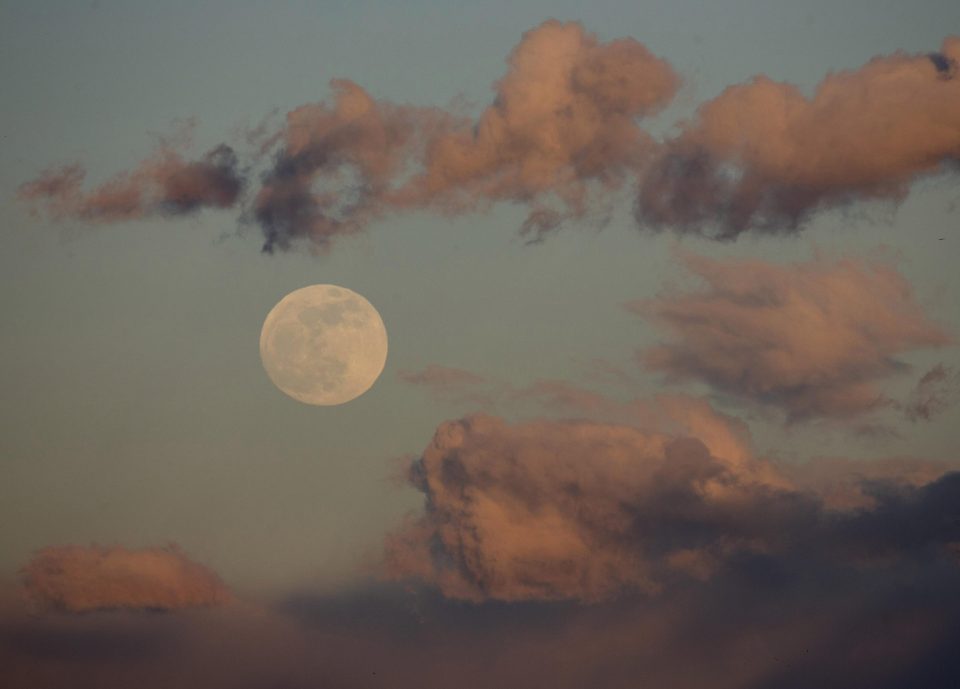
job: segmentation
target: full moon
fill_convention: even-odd
[[[264,369],[274,384],[287,395],[306,404],[327,406],[343,404],[361,395],[373,385],[384,368],[388,347],[386,329],[378,312],[364,297],[349,289],[332,284],[317,284],[290,292],[274,306],[265,319],[260,336],[260,354]]]

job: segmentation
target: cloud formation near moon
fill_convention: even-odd
[[[672,101],[682,79],[668,62],[631,37],[602,42],[578,23],[550,20],[526,32],[509,56],[507,73],[494,84],[495,98],[475,119],[436,107],[403,105],[379,100],[348,78],[332,80],[333,100],[304,104],[290,111],[279,130],[258,132],[258,143],[243,156],[249,159],[272,158],[244,213],[262,228],[265,252],[288,249],[303,241],[327,249],[336,238],[358,232],[388,212],[427,209],[455,215],[507,201],[528,209],[521,230],[532,242],[541,239],[569,219],[605,215],[618,189],[631,188],[638,226],[731,239],[746,231],[785,233],[798,231],[815,212],[869,199],[901,200],[920,176],[956,171],[960,154],[960,37],[947,37],[937,53],[911,55],[900,52],[875,58],[862,67],[827,75],[809,98],[796,87],[760,74],[703,104],[675,137],[656,141],[641,124]],[[48,170],[20,187],[20,198],[48,210],[53,217],[105,222],[162,214],[180,215],[205,206],[224,208],[236,205],[255,170],[241,173],[233,147],[223,143],[195,162],[186,162],[168,149],[92,191],[82,193],[83,168],[74,166]]]
[[[441,424],[428,448],[409,466],[409,482],[425,496],[424,513],[397,530],[387,541],[387,563],[392,576],[429,583],[449,597],[476,601],[573,600],[593,602],[638,592],[654,595],[685,582],[710,580],[745,558],[760,557],[789,560],[796,553],[840,567],[888,567],[891,560],[935,557],[949,564],[960,537],[957,519],[960,473],[929,476],[919,485],[899,481],[904,466],[880,482],[855,481],[866,494],[850,511],[829,509],[821,496],[793,485],[761,458],[723,456],[693,435],[647,432],[628,425],[580,421],[540,421],[512,424],[495,417],[477,415]]]
[[[909,284],[892,265],[882,260],[856,259],[829,260],[822,258],[787,265],[757,260],[721,260],[685,253],[679,258],[687,269],[702,280],[702,288],[684,292],[673,291],[632,303],[630,308],[668,333],[663,343],[642,352],[642,362],[648,369],[665,373],[671,380],[698,380],[723,393],[782,410],[792,420],[821,417],[849,418],[893,403],[877,385],[906,367],[897,357],[914,350],[947,346],[955,342],[950,332],[930,319],[916,300]]]

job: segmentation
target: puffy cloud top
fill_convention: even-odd
[[[677,228],[730,239],[749,228],[781,233],[797,229],[815,210],[840,205],[859,198],[902,198],[916,176],[939,171],[960,159],[960,78],[956,75],[960,53],[960,37],[951,37],[932,55],[895,54],[875,58],[861,68],[833,73],[824,78],[809,99],[795,86],[760,75],[746,83],[730,87],[700,107],[694,120],[686,125],[678,137],[666,143],[657,164],[642,178],[636,209],[639,221],[646,225]]]
[[[766,465],[740,457],[716,457],[697,439],[641,431],[629,426],[588,422],[534,422],[512,425],[492,416],[475,416],[442,424],[420,460],[411,465],[411,482],[427,496],[426,516],[393,534],[388,548],[391,570],[395,576],[416,576],[436,584],[447,596],[469,599],[601,600],[632,589],[656,593],[671,576],[708,577],[722,557],[742,549],[764,548],[782,529],[789,531],[795,500],[778,486]]]

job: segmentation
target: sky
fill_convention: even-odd
[[[1,5],[0,297],[5,323],[0,332],[0,655],[11,686],[217,686],[284,687],[448,686],[603,687],[938,687],[960,668],[949,652],[960,638],[960,473],[960,275],[956,270],[960,156],[960,9],[955,3],[821,2],[382,2],[37,2]],[[258,345],[263,318],[286,293],[318,282],[344,286],[366,297],[381,314],[390,341],[385,370],[370,391],[340,407],[303,405],[276,389],[262,367]]]

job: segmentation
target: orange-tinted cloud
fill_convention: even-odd
[[[420,372],[401,372],[400,377],[404,382],[424,388],[441,401],[473,409],[482,408],[488,411],[514,412],[532,409],[539,416],[585,419],[627,425],[645,431],[692,436],[702,441],[713,454],[733,463],[743,465],[752,461],[754,455],[749,430],[741,420],[715,410],[707,400],[684,394],[659,394],[647,399],[637,398],[624,401],[560,380],[542,379],[525,386],[517,387],[504,382],[486,378],[462,369],[430,364]],[[768,480],[775,482],[771,473]]]
[[[951,344],[953,338],[940,326],[930,320],[914,298],[908,282],[890,265],[878,260],[830,260],[822,258],[791,264],[778,264],[755,260],[716,260],[687,254],[681,258],[685,266],[705,282],[702,289],[686,292],[672,292],[631,304],[631,308],[668,332],[672,339],[643,353],[643,363],[652,370],[661,371],[673,379],[702,381],[720,392],[782,409],[790,419],[820,417],[847,418],[891,403],[878,385],[903,367],[896,357],[917,349]]]
[[[496,98],[475,121],[456,122],[429,137],[422,170],[396,195],[400,204],[436,205],[447,211],[473,208],[491,201],[529,202],[533,207],[523,228],[534,238],[554,228],[566,215],[580,216],[588,209],[591,193],[617,187],[652,154],[654,143],[636,121],[659,110],[673,98],[680,80],[668,63],[650,53],[642,44],[630,38],[601,42],[578,23],[550,20],[527,32],[508,58],[509,70],[495,86]],[[560,210],[550,209],[550,201],[560,201]]]
[[[538,421],[512,425],[492,416],[475,416],[442,424],[423,456],[410,467],[410,481],[427,496],[426,515],[405,525],[388,540],[388,562],[393,576],[418,578],[433,583],[447,596],[475,600],[603,600],[633,589],[650,593],[660,590],[665,579],[680,575],[703,579],[730,553],[766,548],[777,530],[789,531],[796,499],[781,488],[775,473],[758,461],[736,455],[741,448],[727,445],[733,456],[715,457],[703,442],[694,438],[642,431],[630,426],[583,421]]]
[[[230,147],[222,144],[209,151],[198,160],[187,161],[171,146],[165,145],[131,172],[122,174],[86,193],[81,189],[86,172],[81,165],[72,165],[44,172],[37,178],[20,186],[18,194],[21,199],[44,209],[55,218],[68,218],[99,222],[116,222],[158,215],[185,215],[205,207],[228,208],[237,202],[244,184],[235,153]]]
[[[287,114],[285,126],[273,139],[280,147],[253,203],[253,214],[265,236],[264,250],[285,249],[298,239],[309,239],[317,246],[326,247],[334,237],[358,231],[383,211],[385,195],[409,162],[424,128],[430,129],[446,116],[441,111],[400,106],[374,100],[363,88],[348,80],[335,80],[330,82],[335,94],[333,104],[317,103],[300,106]]]
[[[325,248],[334,237],[357,231],[387,210],[435,208],[447,213],[460,212],[497,201],[518,201],[533,205],[524,227],[534,238],[556,226],[566,216],[586,213],[589,193],[617,188],[653,149],[653,141],[637,126],[636,119],[656,111],[671,99],[680,81],[670,66],[631,38],[602,43],[579,24],[550,20],[527,32],[509,57],[509,72],[495,85],[496,99],[475,121],[439,109],[402,106],[376,100],[352,81],[334,80],[335,103],[305,105],[290,112],[283,130],[274,139],[282,144],[254,204],[254,216],[266,235],[265,251],[287,247],[303,237]]]
[[[215,573],[190,559],[176,546],[132,550],[117,546],[105,547],[96,545],[88,547],[68,545],[45,548],[39,551],[22,570],[24,592],[31,600],[45,607],[74,613],[110,609],[166,610],[225,604],[232,598],[230,592]]]
[[[760,75],[746,83],[733,86],[699,108],[696,116],[675,139],[666,142],[656,164],[642,177],[635,211],[641,225],[697,232],[728,240],[749,229],[778,233],[796,230],[814,212],[862,199],[902,199],[916,178],[948,169],[960,160],[960,36],[946,38],[940,52],[928,55],[896,54],[875,58],[859,69],[832,73],[823,79],[809,99],[795,86]]]
[[[778,567],[802,558],[825,570],[891,565],[935,556],[948,564],[960,540],[960,523],[956,519],[960,474],[931,463],[900,461],[803,467],[792,471],[794,482],[731,438],[725,418],[678,398],[683,408],[669,413],[695,419],[688,434],[645,431],[632,426],[588,421],[536,421],[510,424],[496,417],[477,415],[441,424],[421,457],[410,464],[408,479],[425,497],[423,514],[409,519],[386,539],[386,572],[390,577],[426,583],[450,598],[474,601],[602,601],[634,594],[653,595],[676,586],[733,576],[744,563],[756,560]],[[711,438],[711,447],[691,434],[698,431]]]
[[[273,158],[241,220],[257,222],[264,235],[264,250],[287,249],[303,241],[324,250],[338,237],[355,233],[388,213],[420,209],[456,215],[506,201],[524,205],[527,213],[520,232],[535,243],[569,219],[608,218],[616,189],[635,189],[635,214],[641,225],[730,239],[749,229],[779,233],[797,230],[812,213],[861,199],[901,199],[918,177],[956,168],[960,157],[960,37],[946,38],[939,52],[926,55],[895,54],[875,58],[859,69],[829,74],[808,99],[798,88],[763,76],[729,88],[702,106],[676,137],[658,142],[641,127],[642,121],[671,102],[681,81],[670,64],[630,37],[603,42],[578,23],[549,20],[526,32],[509,56],[507,72],[494,85],[495,99],[474,118],[443,108],[402,105],[377,99],[349,79],[332,80],[333,101],[305,104],[290,111],[280,130],[271,132],[265,121],[244,137],[254,159]],[[85,170],[79,164],[52,170],[21,186],[20,198],[46,208],[52,216],[107,223],[158,214],[179,215],[204,207],[230,207],[237,202],[250,171],[239,170],[233,149],[224,143],[196,161],[185,161],[168,147],[136,168],[87,193],[81,190]]]

